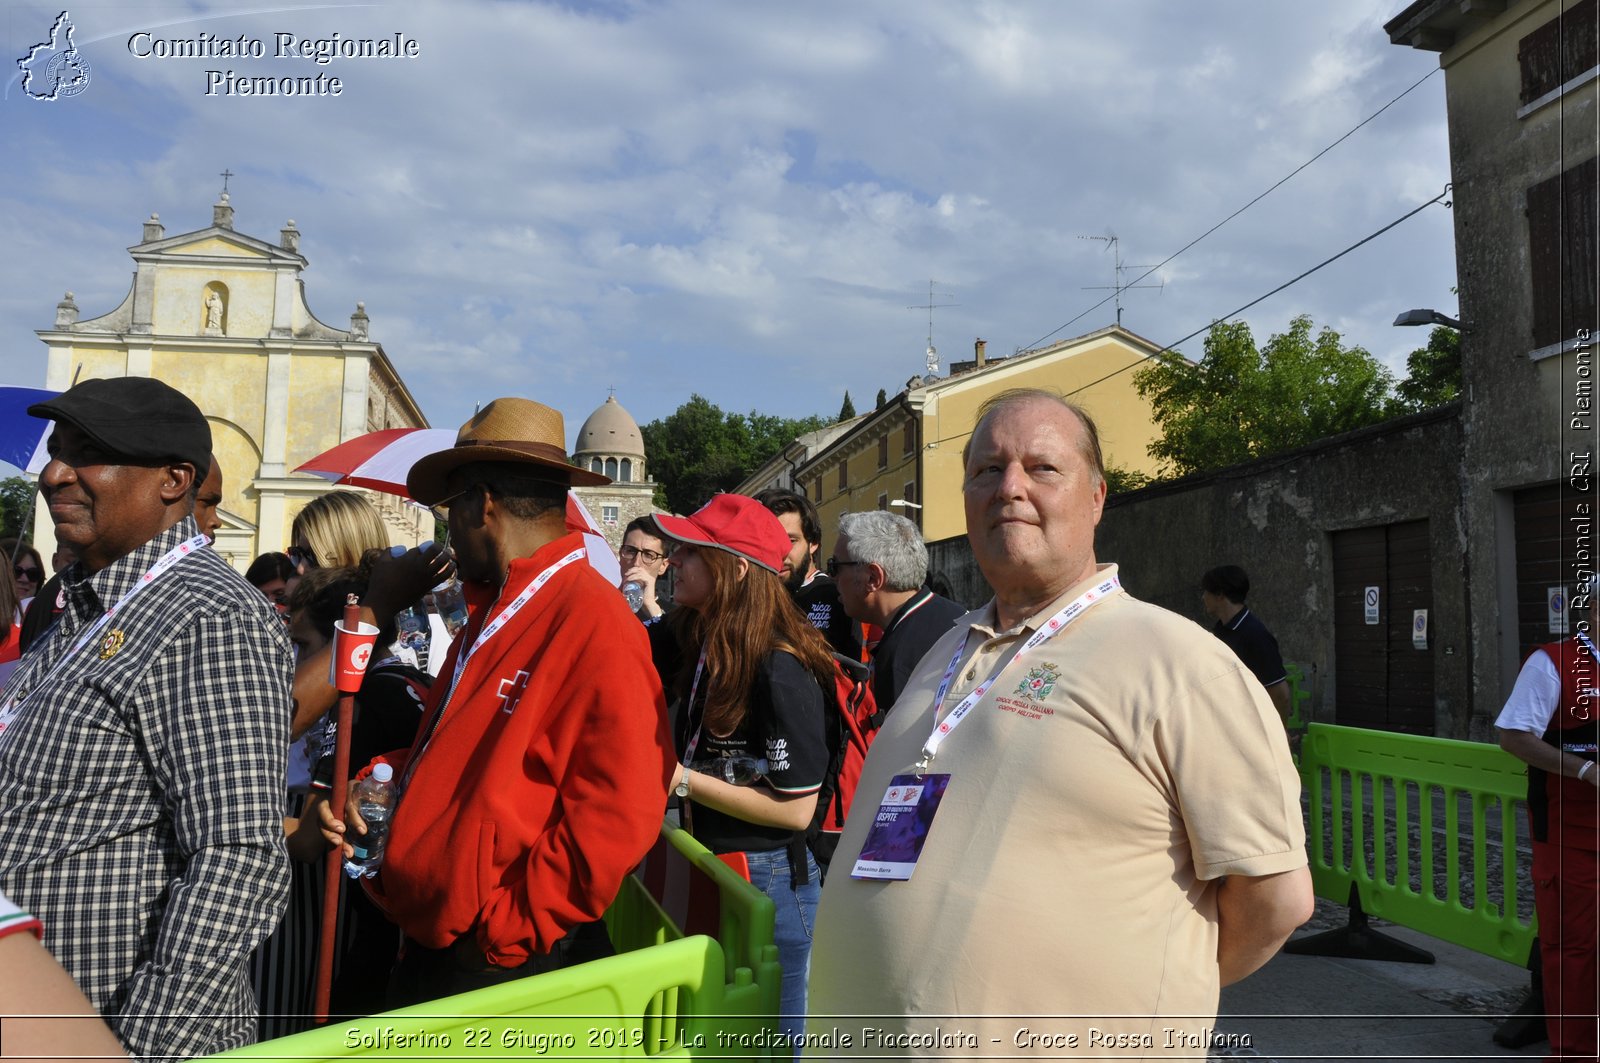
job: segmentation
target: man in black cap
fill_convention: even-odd
[[[63,572],[66,606],[54,626],[28,653],[0,695],[0,888],[49,927],[46,942],[134,1056],[183,1059],[239,1046],[254,1038],[256,1005],[246,976],[245,959],[282,916],[288,880],[281,816],[293,659],[290,643],[267,601],[210,549],[191,515],[197,488],[210,462],[211,430],[193,401],[148,377],[85,381],[28,413],[55,421],[39,486],[57,535],[78,559]]]

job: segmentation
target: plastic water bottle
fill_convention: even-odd
[[[377,874],[383,860],[389,823],[396,801],[396,788],[393,782],[393,769],[389,764],[381,763],[374,767],[370,775],[354,785],[359,813],[368,826],[364,835],[350,840],[355,852],[344,860],[344,870],[350,878],[372,877]]]
[[[739,786],[753,785],[764,778],[769,769],[768,760],[736,754],[735,756],[697,760],[690,764],[690,770],[722,779],[730,785]]]
[[[621,591],[631,611],[637,613],[642,607],[644,603],[644,584],[637,580],[630,580],[622,586]]]

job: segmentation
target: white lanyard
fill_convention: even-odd
[[[24,695],[21,704],[13,697],[7,698],[0,706],[0,731],[16,716],[34,693],[46,686],[51,678],[62,668],[96,635],[108,624],[116,613],[124,608],[131,599],[179,562],[197,550],[206,547],[211,540],[201,533],[183,542],[168,551],[117,601],[81,633],[66,652],[55,663],[45,675],[33,683],[31,691]]]
[[[988,678],[972,690],[942,722],[938,722],[923,746],[917,768],[918,775],[924,774],[934,758],[939,747],[960,724],[1004,671],[1029,651],[1053,637],[1091,606],[1120,588],[1119,578],[1114,575],[1081,595],[1050,618],[1010,657],[1002,660]],[[958,669],[971,631],[962,639],[948,665],[936,694],[934,717],[936,722],[951,683]]]
[[[450,686],[439,709],[421,744],[408,762],[402,784],[408,781],[428,744],[438,729],[457,691],[468,660],[479,650],[530,602],[537,593],[561,570],[586,556],[586,549],[580,546],[538,574],[519,595],[481,629],[471,645],[464,648],[457,658]]]

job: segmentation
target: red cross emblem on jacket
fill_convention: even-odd
[[[518,670],[513,678],[502,679],[499,684],[497,694],[502,703],[502,712],[508,715],[513,713],[531,675],[525,670]]]

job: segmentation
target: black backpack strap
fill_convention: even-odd
[[[791,867],[791,888],[796,889],[810,882],[809,866],[807,858],[808,847],[807,832],[800,831],[792,835],[787,847],[788,856]]]

